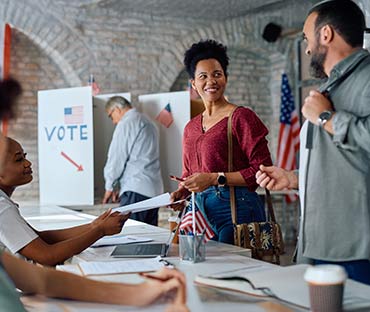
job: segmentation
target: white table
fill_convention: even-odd
[[[273,265],[259,261],[250,258],[250,251],[233,246],[210,241],[206,247],[206,261],[201,263],[194,263],[178,260],[178,245],[172,246],[167,260],[172,263],[180,270],[185,273],[187,279],[188,305],[191,311],[205,311],[209,312],[230,311],[303,311],[296,308],[288,309],[279,303],[269,302],[260,298],[230,291],[220,290],[202,286],[198,286],[193,283],[195,276],[199,274],[205,275],[229,271],[235,273],[248,270],[261,270],[271,268]],[[96,217],[55,206],[48,206],[26,205],[21,208],[21,213],[32,225],[41,230],[71,226],[89,222]],[[34,296],[23,296],[22,300],[29,311],[49,311],[53,312],[64,311],[164,311],[164,305],[156,305],[145,308],[136,308],[125,306],[109,305],[52,299]],[[139,236],[149,236],[159,242],[166,242],[170,232],[165,229],[156,227],[132,220],[128,220],[123,229],[122,233]],[[98,249],[90,248],[80,254],[73,257],[70,269],[79,274],[77,266],[72,264],[84,261],[118,261],[109,256],[114,247],[103,247]],[[118,274],[95,277],[94,278],[101,280],[131,283],[139,283],[143,279],[136,274]],[[361,288],[362,294],[368,292],[369,304],[370,308],[370,287]],[[304,288],[302,296],[308,296],[308,289]],[[361,311],[370,311],[367,309]]]

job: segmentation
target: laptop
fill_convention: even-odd
[[[145,258],[161,256],[163,257],[167,256],[168,253],[173,240],[177,232],[178,227],[171,231],[167,243],[157,243],[143,244],[137,243],[139,244],[118,245],[114,250],[111,255],[112,257],[123,258]]]

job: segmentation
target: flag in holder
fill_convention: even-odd
[[[171,110],[170,103],[168,103],[161,111],[156,118],[157,122],[158,121],[167,128],[169,128],[173,121],[173,118]]]
[[[204,233],[204,241],[206,242],[210,240],[215,235],[203,214],[195,204],[194,211],[193,208],[193,204],[191,203],[185,208],[185,212],[180,222],[179,229],[185,232],[186,234],[190,232],[194,234],[195,233]]]

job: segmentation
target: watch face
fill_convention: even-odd
[[[222,185],[226,184],[226,177],[222,175],[218,176],[218,180],[217,178],[218,184]]]
[[[319,117],[322,121],[325,120],[325,121],[329,120],[332,114],[333,113],[329,111],[326,111],[322,112],[319,116]]]

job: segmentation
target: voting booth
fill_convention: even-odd
[[[96,199],[102,198],[104,191],[104,185],[103,170],[114,127],[112,123],[105,113],[105,103],[110,96],[120,95],[130,100],[130,94],[122,93],[92,96],[92,87],[85,87],[38,91],[38,137],[40,204],[74,205],[93,205]]]
[[[182,91],[178,92],[173,92],[143,95],[139,96],[139,107],[141,111],[152,119],[156,124],[159,130],[160,138],[160,162],[165,191],[173,191],[177,189],[177,182],[171,181],[169,175],[181,176],[182,170],[182,139],[184,127],[191,118],[190,96],[189,91]],[[173,120],[173,123],[167,128],[156,119],[160,113],[169,104]]]

